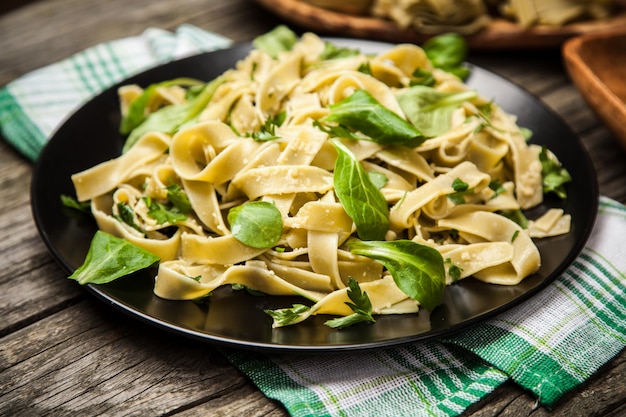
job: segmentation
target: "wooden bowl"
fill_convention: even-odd
[[[564,43],[562,50],[565,66],[572,80],[587,102],[592,109],[626,150],[626,27],[616,29],[596,32],[573,38]]]

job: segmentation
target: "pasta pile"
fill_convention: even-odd
[[[323,59],[328,43],[312,33],[303,34],[293,48],[274,57],[257,48],[220,77],[210,101],[196,119],[186,122],[174,134],[155,131],[146,133],[121,156],[72,176],[78,201],[91,201],[91,209],[100,229],[156,254],[160,259],[154,290],[159,297],[176,300],[203,298],[222,285],[242,286],[272,295],[300,295],[314,304],[290,324],[314,314],[350,315],[348,279],[353,278],[371,300],[373,314],[417,313],[420,303],[399,289],[388,269],[377,260],[350,252],[347,242],[361,240],[353,220],[336,194],[336,165],[340,148],[354,159],[383,195],[389,222],[382,241],[407,240],[437,250],[445,261],[446,284],[471,276],[488,283],[514,285],[540,268],[540,255],[531,238],[568,233],[570,217],[555,209],[523,228],[502,214],[534,207],[542,202],[541,147],[529,145],[515,118],[467,87],[458,77],[434,67],[420,47],[403,43],[375,56],[360,53],[333,59]],[[362,140],[334,135],[336,124],[328,118],[339,105],[358,92],[365,92],[400,119],[420,126],[425,140],[417,146],[381,143],[358,132]],[[282,224],[279,240],[268,247],[254,247],[236,238],[228,212],[252,202],[266,202],[278,210]],[[458,102],[447,103],[443,118],[426,125],[419,118],[433,109],[433,104],[415,110],[418,89]],[[173,187],[180,189],[191,205],[186,215],[160,220],[153,215],[155,204],[168,205]],[[187,98],[185,87],[159,86],[147,110],[185,104]],[[143,91],[138,85],[120,88],[123,113]],[[418,70],[434,76],[430,87],[413,86]],[[131,220],[120,221],[127,209]]]

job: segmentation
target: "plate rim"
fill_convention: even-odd
[[[335,352],[369,350],[403,345],[419,341],[435,339],[453,334],[472,327],[525,302],[544,289],[570,266],[583,249],[593,229],[598,210],[597,202],[592,207],[590,218],[586,223],[581,237],[557,268],[538,284],[509,302],[477,316],[446,328],[392,339],[363,343],[331,345],[284,345],[266,342],[240,341],[227,337],[205,333],[157,318],[123,303],[107,292],[106,287],[90,284],[83,286],[87,291],[101,301],[142,322],[175,334],[218,345],[250,350],[293,353],[298,352],[331,353]],[[73,267],[54,244],[42,222],[37,192],[38,185],[44,180],[40,161],[45,160],[53,145],[62,140],[58,134],[66,124],[70,122],[82,108],[97,102],[109,91],[127,83],[131,80],[143,77],[160,68],[171,64],[182,65],[188,60],[208,58],[216,52],[251,48],[251,41],[236,43],[225,49],[197,54],[152,67],[127,78],[107,88],[80,106],[60,123],[42,150],[35,164],[30,189],[31,213],[40,237],[59,266],[69,275],[74,271]],[[592,188],[589,192],[597,199],[599,195],[598,178],[590,156],[579,137],[565,120],[536,96],[516,83],[499,74],[468,62],[469,65],[489,76],[510,84],[521,94],[532,100],[544,112],[551,117],[575,139],[580,149],[586,171],[592,174]],[[349,44],[372,45],[379,47],[390,47],[394,43],[337,37],[328,37],[332,41],[345,42]]]

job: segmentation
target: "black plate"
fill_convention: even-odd
[[[322,324],[328,317],[315,317],[300,324],[272,330],[270,317],[262,310],[289,306],[297,299],[290,297],[261,297],[225,288],[217,289],[209,304],[199,304],[189,301],[168,301],[159,298],[152,293],[154,270],[144,271],[105,285],[88,285],[87,289],[98,298],[134,317],[166,330],[209,342],[243,348],[291,351],[334,351],[379,348],[447,335],[490,317],[514,306],[538,292],[567,268],[582,249],[591,231],[597,211],[598,190],[596,178],[590,159],[578,139],[563,122],[531,95],[505,79],[478,67],[474,67],[468,84],[486,97],[493,99],[509,112],[518,115],[520,124],[534,131],[533,141],[545,145],[557,155],[573,176],[573,186],[568,188],[569,198],[565,201],[548,198],[542,206],[532,210],[529,216],[534,217],[549,207],[561,207],[573,217],[573,229],[569,234],[537,241],[542,258],[542,265],[539,271],[516,286],[502,286],[486,284],[470,278],[447,288],[441,305],[429,316],[425,313],[379,317],[374,325],[361,325],[336,331]],[[63,269],[69,274],[82,263],[96,228],[95,223],[90,217],[63,207],[58,200],[61,194],[74,194],[70,175],[120,154],[123,139],[118,132],[120,117],[115,86],[90,101],[67,120],[54,135],[41,154],[34,172],[31,191],[33,215],[41,237]],[[144,86],[154,82],[184,76],[210,80],[230,68],[250,50],[250,44],[241,44],[230,49],[203,54],[167,64],[133,77],[123,83],[137,83]],[[389,48],[388,44],[356,40],[332,39],[336,43],[360,48],[363,52],[376,52]]]

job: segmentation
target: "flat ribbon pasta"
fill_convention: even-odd
[[[561,210],[550,210],[524,228],[502,215],[539,205],[543,196],[539,147],[527,143],[515,117],[471,90],[456,76],[434,67],[421,47],[410,44],[399,44],[380,54],[369,55],[347,50],[337,50],[316,35],[307,33],[290,49],[272,55],[257,48],[220,76],[205,109],[199,109],[178,128],[144,134],[125,154],[72,176],[78,201],[91,201],[91,210],[99,228],[156,254],[161,260],[155,280],[154,293],[165,299],[190,300],[209,296],[220,287],[234,285],[274,295],[299,295],[313,305],[288,324],[295,324],[314,314],[351,315],[349,288],[353,277],[371,302],[373,314],[401,314],[418,312],[421,304],[400,290],[389,270],[372,258],[351,253],[351,242],[359,237],[354,216],[343,195],[334,190],[339,180],[343,189],[362,191],[361,177],[368,175],[367,191],[349,196],[369,204],[377,200],[389,222],[388,230],[381,230],[380,239],[412,241],[436,249],[443,257],[447,285],[472,277],[493,284],[514,285],[537,271],[542,261],[532,238],[568,233],[572,218]],[[384,108],[398,118],[390,118],[424,142],[414,147],[393,143],[394,138],[377,138],[375,131],[357,123],[329,122],[333,110],[349,111],[351,94],[365,89],[376,102],[359,103],[358,120]],[[270,207],[275,234],[270,243],[255,247],[230,226],[241,208]],[[429,22],[405,22],[434,28],[448,25],[443,19],[461,20],[469,28],[482,22],[478,14],[454,11],[449,1],[435,3],[412,1],[418,7],[436,12]],[[179,86],[158,87],[145,108],[146,116],[171,104],[185,110],[194,93]],[[120,108],[124,114],[147,91],[137,85],[119,88]],[[269,229],[266,212],[250,211],[247,220],[257,235]],[[419,73],[431,76],[432,87],[413,88]],[[344,153],[350,157],[350,175],[340,179]],[[414,94],[425,93],[424,103],[444,97],[439,103],[420,105]],[[465,1],[467,8],[478,13],[475,2]],[[379,191],[383,199],[368,199]]]

